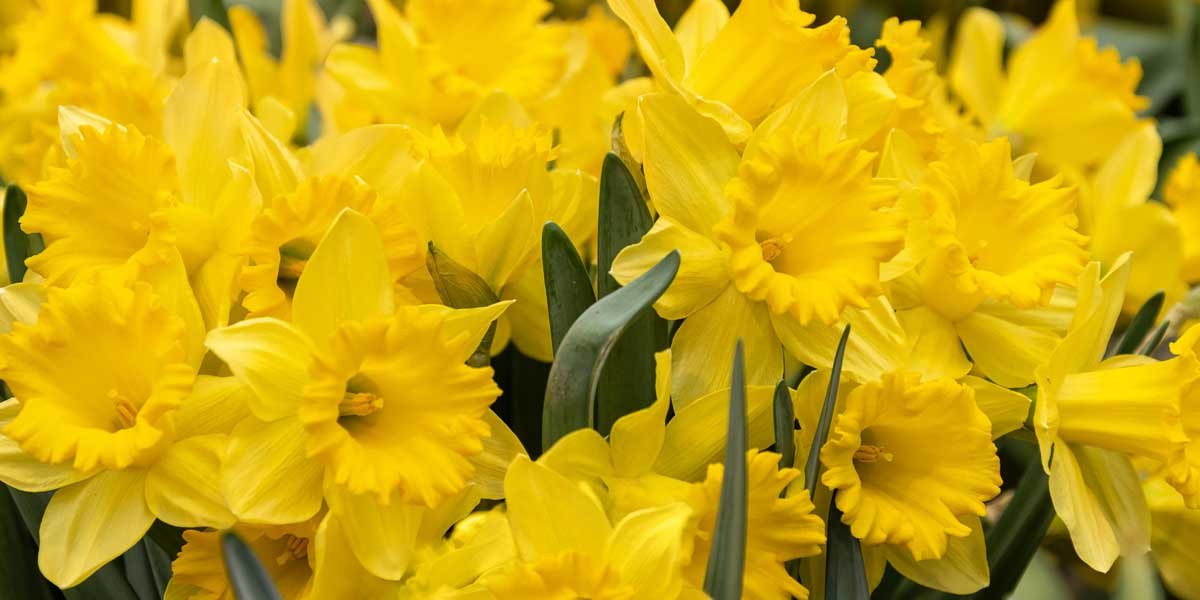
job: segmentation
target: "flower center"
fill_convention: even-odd
[[[125,429],[135,426],[138,408],[132,401],[115,388],[108,391],[107,396],[113,404],[117,419],[115,421],[117,429]]]
[[[884,451],[883,447],[870,444],[862,444],[855,452],[853,456],[854,461],[862,463],[873,463],[882,460],[886,462],[892,462],[894,458],[893,454],[888,452]]]
[[[782,237],[773,237],[760,243],[762,251],[762,257],[764,261],[771,262],[778,258],[783,252],[786,244],[791,241],[792,236],[790,234]]]
[[[307,240],[298,238],[290,241],[282,245],[279,250],[280,259],[277,278],[279,285],[286,290],[293,287],[303,271],[315,247],[313,243]]]
[[[344,399],[339,403],[339,413],[341,417],[356,416],[360,417],[369,415],[383,408],[383,398],[373,393],[367,392],[348,392],[345,395]]]
[[[285,534],[284,539],[285,550],[276,559],[276,563],[281,566],[284,565],[294,559],[296,560],[305,559],[307,556],[309,541],[307,538],[300,537],[290,534]]]

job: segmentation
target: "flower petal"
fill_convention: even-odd
[[[237,424],[252,414],[249,407],[255,400],[253,391],[237,377],[228,376],[220,377],[209,375],[198,375],[193,385],[191,394],[184,400],[175,416],[176,435],[181,438],[211,434],[229,434]]]
[[[790,354],[804,363],[822,369],[830,369],[844,327],[848,324],[851,328],[843,363],[843,373],[852,380],[862,382],[878,380],[882,374],[893,371],[908,362],[905,334],[895,313],[886,297],[880,296],[870,300],[868,309],[847,308],[843,314],[842,323],[831,326],[815,321],[803,326],[788,315],[772,316],[771,320],[777,335]]]
[[[599,556],[611,530],[608,519],[599,503],[579,486],[545,466],[532,462],[526,457],[518,457],[510,466],[505,481],[508,514],[517,548],[523,560],[534,560],[540,557],[550,557],[566,551],[574,551],[593,556]]]
[[[972,529],[970,535],[963,538],[949,537],[945,556],[940,559],[914,561],[909,553],[895,550],[887,546],[885,552],[888,562],[905,577],[925,587],[961,595],[971,594],[985,587],[990,581],[984,534],[979,517],[969,516],[961,521]]]
[[[104,471],[87,480],[62,489],[51,498],[41,522],[39,544],[39,568],[49,581],[61,588],[70,588],[80,583],[102,566],[123,553],[140,540],[155,519],[142,496],[146,471],[135,469]]]
[[[1022,427],[1028,415],[1031,402],[1030,398],[1020,393],[995,384],[987,380],[973,376],[968,376],[962,379],[962,383],[973,389],[975,394],[975,403],[991,422],[993,440]]]
[[[82,472],[75,469],[69,461],[57,464],[42,463],[20,449],[19,444],[10,438],[0,434],[0,481],[9,486],[26,492],[39,492],[57,489],[70,485],[87,478],[93,472]],[[19,400],[11,398],[0,403],[0,431],[16,416],[20,408]]]
[[[653,467],[656,473],[686,481],[703,480],[708,464],[720,462],[724,451],[728,421],[730,391],[726,389],[714,392],[697,399],[678,411],[667,425],[661,450]],[[748,448],[765,448],[774,442],[773,413],[774,387],[756,386],[747,388]]]
[[[297,523],[311,518],[321,508],[324,465],[307,457],[307,436],[303,426],[296,418],[286,418],[267,423],[251,417],[242,422],[232,432],[222,474],[224,493],[231,509],[242,522],[276,524]]]
[[[608,563],[620,573],[622,583],[630,586],[648,598],[672,598],[677,595],[683,581],[679,574],[680,566],[685,556],[683,545],[684,532],[693,511],[683,501],[671,504],[640,510],[626,516],[616,524],[605,550]]]
[[[673,250],[679,250],[681,257],[680,268],[669,288],[654,305],[659,315],[666,319],[684,319],[712,301],[730,282],[727,266],[729,253],[714,241],[688,229],[666,217],[660,217],[638,243],[624,248],[617,256],[609,273],[624,286],[647,271]]]
[[[998,112],[1005,83],[1002,68],[1002,59],[1005,35],[1003,23],[995,13],[982,8],[971,8],[965,11],[958,25],[959,31],[953,51],[949,73],[949,80],[956,93],[962,98],[968,109],[978,116],[982,122],[992,122]]]
[[[490,434],[482,440],[484,449],[478,454],[470,456],[469,460],[474,467],[475,472],[471,481],[479,490],[482,497],[488,499],[500,499],[504,497],[503,483],[508,467],[517,456],[528,454],[515,434],[490,408],[484,415],[483,419],[490,429]]]
[[[372,493],[353,494],[337,486],[327,486],[326,494],[331,514],[337,521],[353,554],[361,565],[374,576],[395,581],[402,578],[411,564],[415,554],[417,537],[425,507],[394,500],[385,505],[380,504],[378,496]]]
[[[295,414],[301,394],[308,381],[308,371],[313,351],[311,343],[306,336],[289,323],[271,318],[247,319],[230,326],[210,331],[206,339],[206,346],[229,366],[234,375],[254,391],[249,407],[257,417],[266,420],[274,420]]]
[[[1121,552],[1111,523],[1095,494],[1088,486],[1073,448],[1065,443],[1056,443],[1049,471],[1049,483],[1055,512],[1066,526],[1077,554],[1089,567],[1106,573]]]
[[[172,444],[147,472],[145,486],[145,501],[154,515],[165,522],[180,527],[208,527],[223,529],[230,528],[237,520],[228,508],[222,494],[221,462],[229,443],[228,435],[214,434],[188,438]]]

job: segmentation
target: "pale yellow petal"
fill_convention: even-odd
[[[221,463],[229,442],[228,435],[212,434],[188,438],[172,444],[147,472],[145,486],[145,499],[150,509],[160,520],[179,527],[208,527],[226,530],[237,520],[227,506],[222,493]]]
[[[57,489],[73,484],[86,478],[93,473],[77,471],[69,461],[57,464],[42,463],[20,449],[19,444],[6,436],[0,434],[0,481],[9,486],[19,490],[30,492],[39,492]],[[10,399],[0,403],[0,429],[7,425],[19,411],[20,405],[16,399]]]
[[[670,403],[669,395],[659,393],[651,406],[623,416],[613,424],[609,439],[614,469],[618,476],[627,477],[636,477],[650,471],[663,445],[666,427],[666,418]],[[662,364],[660,359],[658,369],[661,376]]]
[[[831,368],[839,340],[847,323],[851,328],[843,361],[843,374],[853,380],[860,382],[877,380],[882,374],[893,371],[908,361],[905,334],[887,298],[881,296],[871,300],[868,309],[849,308],[843,314],[843,322],[830,327],[814,320],[807,326],[800,326],[797,320],[786,315],[771,316],[775,331],[790,354],[805,364],[822,369]]]
[[[476,274],[483,278],[494,289],[499,289],[505,285],[516,270],[532,258],[531,254],[535,249],[535,234],[538,230],[538,225],[535,221],[533,204],[528,190],[522,190],[517,197],[497,218],[484,226],[479,232],[475,240],[475,250],[478,268]]]
[[[228,452],[222,470],[223,490],[231,509],[241,521],[252,523],[279,524],[295,523],[309,519],[321,508],[324,465],[307,457],[307,435],[303,425],[295,418],[287,418],[268,423],[250,417],[237,426],[231,434]]]
[[[404,503],[394,499],[386,505],[381,505],[376,493],[352,494],[338,486],[327,486],[326,496],[331,514],[341,527],[347,544],[360,564],[374,576],[391,580],[400,580],[409,568],[415,554],[417,537],[423,515],[427,510],[424,506]]]
[[[188,364],[198,368],[205,352],[204,342],[207,331],[201,310],[188,279],[186,268],[178,251],[169,248],[141,265],[139,280],[147,282],[153,287],[158,300],[184,322],[184,336],[181,342],[185,350]]]
[[[908,310],[898,311],[896,316],[905,332],[909,349],[907,356],[906,368],[921,373],[922,377],[930,379],[946,378],[957,379],[970,372],[972,365],[962,350],[957,333],[952,323],[934,311],[924,306],[919,306]]]
[[[600,556],[610,532],[608,519],[599,503],[579,486],[545,466],[531,462],[527,457],[518,457],[510,466],[505,482],[508,513],[518,551],[525,560],[535,560],[540,557],[550,557],[566,551],[574,551],[593,556]]]
[[[507,320],[511,328],[512,341],[523,354],[543,362],[550,362],[553,357],[544,277],[540,260],[521,270],[501,292],[502,298],[516,300],[500,319],[502,323]],[[500,346],[493,344],[493,350],[498,351]]]
[[[708,464],[721,462],[725,447],[728,424],[730,392],[726,389],[714,392],[697,399],[678,411],[667,425],[661,451],[654,465],[654,472],[685,481],[703,480]],[[774,387],[758,386],[748,388],[746,397],[748,442],[750,448],[765,448],[774,442],[773,411]]]
[[[211,331],[206,338],[206,346],[228,365],[233,374],[254,391],[249,407],[260,419],[272,420],[294,415],[302,392],[308,381],[308,371],[312,358],[313,348],[308,338],[291,324],[272,318],[259,318],[242,321],[233,325]]]
[[[671,81],[677,81],[683,78],[685,67],[683,52],[677,39],[667,24],[660,15],[653,0],[609,0],[608,5],[615,15],[628,25],[633,34],[644,61],[659,78]]]
[[[949,72],[949,80],[955,91],[963,100],[967,107],[986,123],[992,122],[998,112],[1005,84],[1002,69],[1002,60],[1005,36],[1003,23],[995,13],[983,8],[970,8],[964,12],[959,24]]]
[[[573,480],[597,480],[613,473],[609,444],[595,429],[586,428],[571,432],[559,440],[539,457],[538,462]]]
[[[714,299],[730,282],[727,264],[729,253],[710,238],[698,234],[676,223],[668,217],[661,217],[637,244],[627,246],[617,255],[610,272],[619,283],[626,286],[634,279],[647,271],[673,250],[680,251],[680,268],[669,288],[654,305],[659,315],[667,319],[683,319],[700,309]]]
[[[951,593],[963,595],[974,593],[987,585],[990,580],[984,535],[980,519],[974,516],[967,516],[961,521],[972,529],[968,537],[949,537],[945,556],[940,559],[915,561],[909,552],[893,550],[890,546],[885,551],[888,562],[905,577],[926,587]]]
[[[677,22],[674,31],[683,53],[686,64],[694,64],[702,51],[717,35],[729,20],[730,15],[728,7],[722,2],[718,0],[695,0],[687,9]]]
[[[311,176],[332,175],[356,176],[361,178],[384,199],[394,199],[407,176],[415,170],[417,162],[409,153],[397,150],[407,148],[413,138],[408,127],[397,125],[376,125],[352,130],[336,136],[323,137],[305,150],[301,157],[304,171]]]
[[[229,434],[239,422],[251,415],[250,404],[254,402],[252,389],[237,377],[226,376],[198,375],[193,385],[191,393],[184,400],[175,416],[176,434],[181,438],[211,434]]]
[[[391,315],[395,310],[392,281],[379,231],[369,218],[347,207],[340,213],[309,259],[297,283],[293,299],[292,312],[294,323],[318,345],[327,343],[341,323]]]
[[[961,382],[974,389],[976,405],[991,420],[993,440],[1022,427],[1029,414],[1031,401],[1029,397],[981,378],[967,375]]]
[[[101,567],[127,550],[141,539],[154,521],[154,517],[142,496],[146,471],[135,469],[107,471],[56,492],[49,502],[41,523],[39,545],[39,566],[43,575],[61,589],[77,585]]]
[[[1150,550],[1151,515],[1142,488],[1142,478],[1126,454],[1087,446],[1074,446],[1074,452],[1083,477],[1112,526],[1122,556],[1138,556]]]
[[[1057,443],[1055,447],[1051,465],[1049,482],[1053,504],[1058,517],[1063,521],[1069,532],[1077,554],[1089,566],[1098,571],[1107,572],[1119,554],[1120,548],[1113,529],[1096,496],[1088,487],[1074,452],[1067,444]]]
[[[631,513],[616,524],[605,550],[608,563],[620,573],[622,583],[629,585],[648,598],[673,598],[678,594],[683,582],[679,572],[681,563],[686,556],[684,546],[684,532],[692,513],[688,505],[682,502],[645,509]]]
[[[249,158],[248,166],[252,168],[259,189],[263,197],[270,199],[293,191],[302,178],[299,161],[294,157],[284,141],[278,139],[264,126],[262,122],[248,111],[243,110],[238,123]]]
[[[182,78],[166,102],[163,118],[163,131],[165,139],[175,154],[184,201],[209,214],[229,177],[228,160],[243,158],[246,154],[240,121],[245,102],[235,61],[213,60],[197,66]]]
[[[311,597],[332,600],[357,600],[363,598],[388,598],[398,593],[399,583],[376,578],[360,564],[350,545],[340,520],[328,513],[318,527],[313,542],[315,553]],[[346,584],[353,581],[353,585]]]
[[[527,453],[522,444],[515,434],[492,410],[488,410],[483,417],[490,430],[489,436],[483,439],[483,451],[468,458],[476,470],[471,482],[477,486],[482,497],[486,499],[501,499],[504,494],[503,483],[508,467],[517,456]]]

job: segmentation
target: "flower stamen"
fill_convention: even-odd
[[[125,429],[135,425],[138,410],[131,400],[121,394],[116,388],[108,390],[107,396],[113,403],[117,417],[118,429]]]
[[[855,451],[853,458],[854,462],[867,463],[872,463],[877,462],[881,459],[886,462],[892,462],[895,457],[892,453],[887,452],[880,446],[868,444],[864,444]]]
[[[352,416],[356,416],[360,417],[367,416],[383,408],[383,398],[375,394],[367,392],[357,393],[351,392],[347,392],[344,398],[339,404],[339,413],[341,417]]]

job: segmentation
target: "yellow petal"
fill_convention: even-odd
[[[1106,573],[1119,554],[1120,549],[1111,524],[1096,496],[1088,487],[1079,463],[1072,448],[1064,443],[1057,443],[1055,447],[1049,473],[1049,483],[1055,512],[1067,527],[1077,554],[1090,568]]]
[[[800,92],[796,99],[771,115],[755,132],[750,144],[754,145],[772,135],[777,135],[780,131],[793,132],[798,135],[813,131],[822,131],[821,140],[838,141],[846,130],[848,110],[846,92],[842,82],[834,70],[828,70]]]
[[[456,309],[441,305],[421,305],[417,308],[423,313],[439,314],[444,321],[443,327],[440,333],[448,349],[457,349],[456,356],[461,356],[461,361],[465,362],[478,347],[491,325],[515,303],[512,299],[477,308]]]
[[[145,471],[133,469],[115,471],[107,471],[56,492],[49,502],[41,523],[39,545],[39,567],[48,580],[61,588],[69,588],[78,584],[101,567],[127,550],[141,539],[155,519],[143,498]]]
[[[636,477],[650,471],[663,445],[667,412],[670,405],[669,395],[659,393],[651,406],[623,416],[614,423],[610,435],[610,443],[613,463],[616,474],[623,477]],[[662,375],[663,363],[669,364],[669,355],[665,361],[659,360],[656,366],[657,375]]]
[[[1090,208],[1095,223],[1103,222],[1116,215],[1115,209],[1140,205],[1148,199],[1154,188],[1158,173],[1158,165],[1162,152],[1162,142],[1153,123],[1146,123],[1129,135],[1104,162],[1093,180],[1095,193]]]
[[[42,305],[45,301],[45,289],[41,283],[26,282],[7,285],[0,289],[0,333],[10,333],[13,323],[18,322],[31,325],[36,323],[38,314]]]
[[[240,80],[235,61],[215,60],[198,65],[181,79],[164,106],[163,125],[164,138],[175,152],[183,198],[185,202],[206,212],[218,198],[229,176],[228,160],[243,158],[246,152],[240,122],[246,101],[239,88]]]
[[[1046,361],[1065,333],[1074,309],[1074,292],[1061,286],[1056,289],[1048,306],[1026,309],[1019,309],[1006,302],[985,301],[970,315],[956,324],[957,332],[979,371],[998,383],[1011,388],[1026,386],[1032,383],[1034,370]]]
[[[190,70],[199,68],[206,63],[213,61],[221,61],[231,65],[236,65],[236,54],[233,41],[228,32],[213,20],[205,18],[198,21],[186,40],[184,51],[186,67]]]
[[[10,487],[29,492],[39,492],[57,489],[73,484],[90,476],[93,472],[82,472],[74,469],[70,462],[55,464],[43,463],[22,451],[16,442],[6,436],[0,435],[0,480]],[[7,425],[19,411],[20,406],[18,400],[10,399],[0,403],[0,429]]]
[[[534,208],[528,190],[522,190],[514,201],[494,220],[484,226],[479,232],[475,241],[475,251],[477,258],[478,270],[476,274],[482,277],[494,289],[499,289],[505,285],[516,270],[527,261],[532,259],[531,253],[535,250],[535,234],[537,227],[534,218]]]
[[[605,439],[594,429],[587,428],[571,432],[559,440],[538,459],[538,463],[546,466],[572,480],[595,481],[611,474],[613,470],[609,446]]]
[[[797,320],[784,315],[780,317],[771,316],[775,331],[790,354],[806,364],[826,370],[831,367],[841,335],[847,323],[851,328],[843,363],[843,373],[851,379],[861,382],[878,380],[882,374],[893,371],[908,362],[905,334],[896,315],[886,297],[881,296],[871,299],[868,309],[849,308],[843,314],[843,323],[831,326],[815,321],[806,326],[800,326]]]
[[[1129,277],[1131,263],[1127,257],[1110,266],[1110,270],[1101,280],[1099,263],[1091,262],[1080,276],[1076,306],[1067,334],[1049,357],[1045,368],[1048,376],[1054,379],[1060,379],[1067,374],[1080,372],[1092,368],[1100,362],[1122,307],[1125,287]]]
[[[237,520],[227,507],[222,493],[221,462],[229,443],[228,435],[213,434],[184,439],[171,445],[146,473],[145,499],[151,511],[162,521],[180,527],[207,527],[226,530]]]
[[[394,311],[393,287],[381,237],[374,223],[364,215],[347,208],[342,210],[309,259],[298,281],[293,299],[292,313],[295,324],[317,344],[322,345],[328,342],[339,325],[344,322],[392,315]]]
[[[972,366],[963,352],[957,334],[952,323],[934,311],[922,306],[897,312],[897,318],[903,327],[909,344],[906,367],[919,373],[924,377],[930,379],[944,378],[957,379],[962,377],[970,371]],[[857,332],[852,330],[852,336]]]
[[[250,161],[246,165],[251,167],[255,175],[255,180],[263,197],[268,199],[290,192],[295,189],[302,177],[299,163],[284,143],[269,132],[262,122],[248,111],[243,110],[238,123]]]
[[[884,148],[881,155],[878,177],[893,178],[909,183],[918,183],[926,165],[915,143],[909,135],[900,129],[893,129],[888,135]]]
[[[479,489],[482,497],[488,499],[501,499],[504,494],[503,483],[508,467],[518,455],[528,454],[515,434],[490,408],[484,415],[483,419],[490,429],[490,433],[483,441],[483,451],[468,458],[476,470],[471,482]]]
[[[975,376],[968,376],[962,379],[963,383],[975,391],[975,403],[991,422],[992,438],[996,439],[1007,433],[1021,428],[1028,416],[1031,400],[1027,396]]]
[[[222,474],[224,493],[231,509],[241,521],[252,523],[281,524],[301,522],[312,517],[321,508],[324,465],[307,457],[307,436],[303,426],[296,418],[287,418],[268,423],[251,417],[240,424],[232,432]]]
[[[681,97],[665,94],[652,94],[641,97],[639,104],[645,123],[645,176],[651,199],[660,215],[670,218],[684,227],[703,236],[710,236],[711,227],[733,208],[724,194],[724,187],[735,174],[740,159],[736,150],[715,122],[699,115]]]
[[[1131,207],[1120,207],[1115,210],[1111,220],[1101,224],[1093,234],[1093,256],[1106,266],[1113,265],[1124,252],[1131,252],[1131,270],[1125,292],[1124,312],[1131,313],[1141,306],[1150,296],[1160,291],[1166,292],[1168,307],[1182,298],[1188,289],[1180,275],[1183,265],[1183,240],[1178,222],[1166,206],[1158,202],[1147,202]]]
[[[984,535],[980,518],[971,516],[962,519],[963,523],[971,528],[971,533],[965,538],[949,538],[945,555],[941,559],[914,561],[908,553],[885,546],[885,554],[889,563],[904,576],[925,587],[961,595],[971,594],[985,587],[990,581]]]
[[[683,78],[685,67],[683,52],[677,39],[665,21],[661,17],[653,0],[609,0],[608,5],[615,15],[628,25],[633,34],[642,56],[646,63],[658,78],[670,81],[678,81]]]
[[[1002,71],[1002,56],[1004,44],[1004,27],[997,14],[982,8],[971,8],[964,12],[958,27],[960,32],[956,39],[949,72],[949,79],[955,91],[963,100],[967,107],[985,123],[993,122],[999,109],[1005,83]]]
[[[679,250],[681,257],[680,268],[669,288],[654,305],[659,315],[666,319],[683,319],[700,309],[714,299],[730,283],[727,267],[728,253],[715,242],[676,223],[667,217],[660,217],[638,243],[624,248],[614,261],[610,273],[621,285],[626,285],[655,265],[672,250]]]
[[[412,137],[408,127],[397,125],[376,125],[352,130],[336,136],[323,137],[305,150],[301,157],[304,171],[311,176],[338,175],[359,177],[384,199],[394,199],[407,175],[415,170],[417,162],[409,153],[394,150],[409,147]]]
[[[661,450],[654,465],[654,472],[685,481],[703,480],[708,464],[720,462],[725,449],[726,434],[728,430],[729,390],[725,389],[702,396],[677,411],[667,426]],[[774,387],[756,386],[747,388],[747,412],[748,448],[765,448],[774,442],[773,411]]]
[[[729,10],[724,3],[717,0],[697,0],[691,4],[679,19],[675,26],[675,33],[682,51],[686,64],[694,64],[705,47],[713,40],[728,21],[730,16]]]
[[[313,542],[315,553],[311,597],[333,600],[354,600],[358,598],[371,597],[385,598],[397,594],[399,583],[375,577],[360,564],[353,551],[340,520],[331,514],[327,514],[318,527]],[[354,586],[347,585],[347,581],[354,581]]]
[[[346,541],[359,563],[374,576],[395,581],[404,576],[414,558],[417,537],[423,514],[426,510],[423,506],[394,501],[382,506],[376,494],[352,494],[337,486],[327,486],[326,496],[329,503],[331,516],[338,521]]]
[[[728,286],[716,299],[684,321],[675,334],[672,343],[672,379],[673,401],[676,411],[680,411],[697,398],[712,391],[729,388],[732,371],[733,349],[738,339],[742,339],[746,360],[746,384],[751,385],[767,385],[779,380],[783,368],[781,344],[775,333],[765,304],[751,302],[732,286]]]
[[[198,303],[188,279],[186,268],[178,251],[173,249],[168,249],[142,264],[138,278],[152,286],[159,301],[171,312],[184,322],[184,336],[182,340],[188,363],[198,368],[205,352],[204,341],[207,329]]]
[[[600,556],[610,532],[608,519],[599,503],[578,486],[547,467],[530,461],[525,457],[518,457],[510,466],[505,481],[508,514],[517,548],[523,559],[530,560],[557,555],[562,552],[573,551],[593,556]]]
[[[261,318],[242,321],[233,325],[211,331],[206,338],[206,346],[229,366],[234,375],[254,391],[249,408],[261,419],[272,420],[294,415],[302,392],[308,381],[308,371],[312,358],[313,348],[308,338],[291,324],[272,318]]]
[[[507,320],[511,328],[512,341],[523,354],[543,362],[551,362],[553,355],[550,332],[545,283],[540,260],[521,270],[501,292],[503,298],[516,300],[503,317],[501,322]],[[500,346],[493,344],[493,351],[499,350]]]
[[[605,550],[608,564],[616,568],[621,575],[621,582],[649,598],[675,598],[683,582],[678,571],[685,555],[683,547],[684,532],[693,511],[683,501],[663,506],[644,509],[625,516],[614,528]]]
[[[249,407],[254,400],[254,392],[237,377],[225,376],[199,375],[194,382],[191,393],[184,400],[175,416],[176,434],[181,438],[211,434],[229,434],[237,424],[252,414]]]

